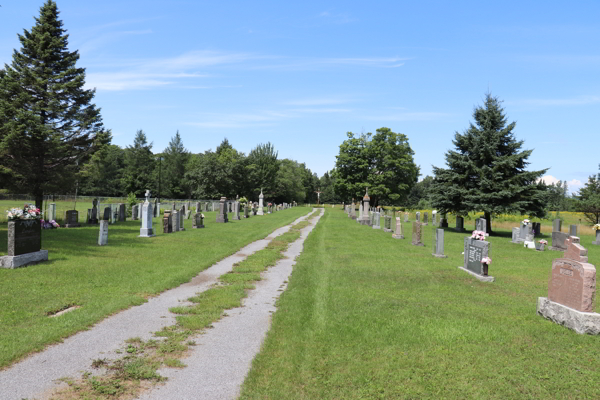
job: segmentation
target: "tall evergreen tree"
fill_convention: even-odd
[[[68,36],[62,22],[58,17],[59,13],[55,1],[49,0],[40,8],[40,15],[31,31],[24,30],[24,34],[18,36],[22,46],[20,51],[14,50],[12,65],[6,65],[0,76],[0,175],[3,179],[2,185],[15,190],[25,190],[35,197],[36,206],[41,208],[44,194],[53,191],[64,192],[67,184],[73,184],[75,174],[99,145],[110,142],[110,132],[104,130],[99,110],[91,103],[95,90],[84,90],[85,69],[75,67],[80,54],[68,50]]]
[[[452,212],[460,216],[465,216],[471,211],[483,212],[487,223],[488,233],[491,233],[491,219],[493,215],[508,213],[528,214],[533,217],[543,217],[545,213],[546,187],[544,183],[537,180],[548,170],[527,171],[528,159],[533,150],[521,150],[524,141],[516,141],[513,132],[516,122],[508,123],[500,100],[488,93],[482,107],[476,107],[473,113],[475,124],[471,123],[468,129],[462,134],[456,132],[453,142],[456,149],[448,151],[445,156],[448,169],[433,167],[435,177],[431,189],[430,199],[433,207],[442,213]]]
[[[269,142],[266,144],[258,144],[249,154],[247,158],[246,168],[248,175],[249,188],[247,190],[251,200],[257,200],[262,187],[264,195],[272,194],[274,191],[276,175],[280,165],[277,159],[278,155],[272,144]]]
[[[142,197],[146,190],[153,189],[156,185],[153,173],[156,161],[151,149],[153,144],[148,144],[146,136],[142,130],[137,130],[133,145],[126,148],[125,153],[123,176],[123,185],[126,193],[134,193],[137,197]]]
[[[591,225],[600,223],[600,172],[598,174],[590,176],[584,187],[579,190],[579,201],[577,205],[578,211],[583,212],[585,217]]]
[[[177,131],[175,136],[171,140],[168,146],[164,151],[162,165],[162,174],[161,178],[164,197],[176,199],[186,198],[189,193],[186,186],[184,177],[185,171],[185,167],[189,158],[189,153],[185,148],[182,142],[179,132]]]

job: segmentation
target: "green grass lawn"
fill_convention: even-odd
[[[158,236],[151,238],[138,238],[141,221],[130,221],[109,226],[108,246],[97,247],[98,226],[84,226],[80,228],[48,230],[42,230],[42,248],[49,251],[49,262],[13,270],[0,269],[0,367],[4,367],[33,351],[41,350],[48,344],[56,342],[101,320],[107,316],[131,306],[143,303],[148,297],[188,281],[201,271],[253,241],[264,238],[274,230],[289,223],[309,212],[309,208],[298,207],[260,217],[255,215],[249,219],[221,224],[215,222],[216,212],[205,212],[205,229],[191,229],[192,220],[185,220],[186,231],[170,234],[162,234],[162,225],[156,217],[153,225]],[[7,228],[3,223],[0,227],[0,254],[7,254]],[[47,315],[76,304],[82,307],[57,318],[49,318]]]
[[[563,254],[555,251],[538,252],[510,243],[510,231],[490,238],[492,262],[489,273],[497,279],[495,283],[482,283],[457,268],[463,261],[463,234],[446,230],[445,260],[432,257],[432,227],[425,227],[423,238],[426,247],[411,246],[411,224],[404,224],[405,240],[394,240],[389,233],[359,225],[340,210],[326,209],[326,213],[304,244],[304,251],[298,260],[288,286],[279,301],[270,332],[243,386],[241,399],[288,398],[319,399],[405,398],[552,399],[600,399],[600,337],[579,335],[536,315],[537,297],[546,295],[552,260]],[[589,261],[600,267],[600,247],[591,245],[592,236],[582,236],[582,243],[589,251]]]

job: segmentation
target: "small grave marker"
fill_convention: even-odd
[[[404,239],[403,230],[402,224],[400,220],[400,217],[396,217],[396,230],[392,237],[396,239]]]
[[[416,222],[413,222],[412,241],[412,245],[419,246],[425,246],[422,242],[422,224],[419,222],[414,221]]]

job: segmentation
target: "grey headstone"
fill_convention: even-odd
[[[416,212],[416,222],[420,223],[421,222],[420,219],[421,214],[420,212]]]
[[[596,232],[595,236],[596,240],[591,243],[595,245],[600,245],[600,230],[596,230]]]
[[[437,212],[438,211],[434,210],[432,212],[432,226],[437,226]]]
[[[220,223],[224,223],[228,222],[227,210],[226,205],[226,199],[225,197],[221,197],[219,205],[219,212],[216,218],[216,222]]]
[[[476,220],[476,230],[484,232],[487,232],[487,220],[483,218],[479,218],[477,219]]]
[[[577,225],[570,225],[569,236],[578,236],[577,233]]]
[[[391,223],[392,217],[387,215],[385,215],[384,218],[384,232],[393,232],[393,230],[391,228]]]
[[[553,222],[553,232],[561,232],[562,224],[562,220],[560,219],[554,219]]]
[[[199,212],[198,212],[194,214],[192,227],[195,229],[204,228],[203,219],[203,214]]]
[[[179,213],[177,210],[173,210],[171,213],[172,223],[172,231],[175,232],[179,232],[180,228],[180,222]]]
[[[123,222],[126,221],[126,207],[124,203],[120,203],[119,206],[119,222]]]
[[[99,246],[103,246],[107,244],[108,232],[108,221],[102,220],[100,223],[99,231],[98,244]]]
[[[458,232],[464,232],[464,218],[459,216],[457,216],[456,219],[456,225],[455,230]]]
[[[428,225],[428,212],[424,212],[423,219],[423,225]]]
[[[48,213],[47,217],[48,221],[51,221],[56,219],[56,204],[54,203],[50,203],[48,206]]]
[[[464,268],[475,273],[479,275],[484,275],[483,265],[481,262],[482,259],[489,256],[490,243],[489,242],[477,240],[471,237],[465,237],[464,242]]]
[[[180,231],[184,231],[185,230],[184,223],[184,218],[185,216],[184,211],[185,207],[182,206],[182,207],[178,215],[179,217],[179,229]]]
[[[409,217],[408,213],[405,212],[404,215],[404,222],[409,222]]]
[[[139,210],[138,212],[139,206],[140,205],[136,205],[138,204],[132,206],[132,219],[134,220],[138,220],[139,217],[138,216]]]
[[[516,244],[520,243],[520,228],[518,227],[513,227],[512,230],[512,238],[511,242]]]
[[[65,219],[66,223],[64,226],[67,228],[79,227],[81,226],[78,222],[78,211],[76,210],[67,210],[65,214]]]
[[[444,230],[442,229],[434,229],[433,240],[433,251],[432,255],[439,258],[447,258],[447,257],[444,253]]]
[[[567,246],[565,242],[568,238],[570,236],[566,233],[560,232],[552,232],[552,246],[549,248],[552,250],[562,251],[566,251],[567,250]]]

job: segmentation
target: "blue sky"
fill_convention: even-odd
[[[532,153],[530,169],[549,168],[547,181],[566,180],[574,191],[598,171],[600,142],[600,81],[597,76],[600,65],[600,1],[512,1],[492,2],[470,1],[430,1],[340,2],[107,0],[101,1],[57,0],[61,17],[70,36],[70,48],[80,50],[79,66],[87,68],[87,85],[98,88],[94,102],[102,111],[105,126],[113,131],[113,143],[124,147],[131,144],[137,129],[144,129],[156,152],[161,152],[178,129],[187,149],[196,153],[216,148],[225,136],[236,149],[247,153],[259,143],[272,142],[281,157],[303,162],[320,176],[335,166],[335,157],[347,132],[373,132],[382,126],[407,135],[423,177],[431,173],[431,165],[444,166],[444,153],[451,148],[454,134],[468,128],[474,106],[481,104],[486,90],[503,100],[509,120],[518,122],[514,133]],[[43,0],[2,0],[0,11],[0,63],[10,63],[13,49],[20,47],[16,34],[32,27]]]

